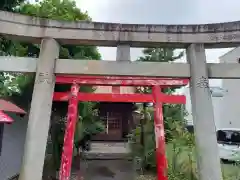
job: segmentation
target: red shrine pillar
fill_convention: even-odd
[[[62,154],[61,165],[59,175],[59,180],[69,180],[71,175],[71,170],[73,151],[74,143],[74,139],[75,129],[78,118],[78,99],[79,85],[77,84],[73,84],[71,88],[71,95],[69,99],[68,112],[67,119],[67,123],[65,132],[63,150]]]
[[[164,129],[163,112],[161,98],[161,90],[160,86],[153,86],[152,91],[152,92],[154,99],[154,120],[155,132],[156,146],[156,150],[157,168],[157,180],[166,180],[168,179],[167,174],[167,161],[165,153],[165,138]]]

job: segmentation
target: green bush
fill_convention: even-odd
[[[196,180],[197,178],[196,164],[193,157],[194,153],[194,139],[193,135],[188,132],[184,127],[183,123],[179,121],[175,121],[168,118],[168,127],[165,133],[172,134],[168,138],[168,142],[166,145],[166,149],[168,161],[168,172],[169,180],[183,180],[187,179]],[[143,147],[140,143],[141,135],[141,128],[139,127],[133,130],[129,136],[130,140],[130,147],[132,151],[132,156],[136,159],[140,159],[141,164],[141,168],[144,172],[148,171],[152,172],[156,172],[156,166],[155,145],[154,122],[152,118],[151,120],[147,121],[144,127],[144,140],[145,144]]]
[[[184,128],[184,124],[178,121],[171,120],[170,117],[167,122],[169,127],[165,130],[172,135],[168,137],[168,141],[166,145],[166,152],[168,163],[168,180],[197,180],[197,171],[195,155],[194,135],[190,133]],[[140,143],[141,128],[139,127],[133,130],[129,136],[130,142],[130,147],[132,151],[132,157],[138,160],[141,164],[141,175],[136,179],[141,180],[153,180],[154,178],[156,170],[155,144],[154,125],[153,118],[144,124],[144,134],[145,146],[143,147]],[[240,173],[239,169],[240,167],[240,163],[230,164],[228,163],[226,164],[222,163],[223,180],[235,180],[240,179]],[[149,172],[153,174],[149,177]]]
[[[79,143],[87,134],[91,136],[92,135],[96,134],[103,131],[104,130],[104,126],[100,120],[98,114],[98,110],[96,107],[96,103],[90,102],[81,102],[83,103],[79,103],[79,119],[76,126],[74,139],[73,156],[73,160],[77,158],[78,156]],[[44,171],[44,175],[54,174],[58,171],[60,166],[61,160],[62,149],[64,141],[64,136],[67,122],[67,117],[63,116],[65,117],[54,117],[56,118],[54,122],[56,122],[51,124],[50,136],[50,140],[47,147],[47,155],[45,161]]]
[[[98,103],[90,102],[82,102],[79,107],[80,115],[79,120],[76,127],[75,140],[76,143],[82,140],[86,135],[91,135],[89,136],[95,135],[99,133],[104,131],[105,127],[103,123],[100,119],[98,113],[98,109],[96,108],[97,104]]]

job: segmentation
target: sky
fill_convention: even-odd
[[[107,22],[141,24],[195,24],[214,23],[240,20],[240,13],[239,9],[240,5],[240,0],[76,0],[78,7],[82,10],[87,11],[94,21],[103,22]],[[212,63],[218,63],[219,59],[218,58],[231,50],[230,48],[228,49],[216,49],[206,50],[206,54],[207,62]],[[100,51],[104,60],[116,60],[116,48],[100,47]],[[190,124],[192,124],[191,107],[191,103],[189,91],[189,88],[180,88],[177,93],[185,94],[187,98],[186,109],[189,113],[188,119]],[[219,119],[220,111],[220,99],[217,97],[212,99],[215,119]],[[131,60],[136,60],[141,54],[141,49],[135,49],[131,48]],[[221,86],[221,80],[210,80],[210,86]],[[178,61],[181,62],[186,62],[186,58],[185,56]]]
[[[84,11],[88,11],[88,13],[93,20],[93,21],[104,22],[126,23],[153,24],[189,24],[212,23],[222,22],[229,21],[235,21],[239,20],[240,14],[239,8],[240,4],[240,0],[169,0],[76,0],[77,4],[80,9]],[[224,54],[231,49],[212,49],[210,50],[206,50],[207,62],[218,63],[218,57]],[[116,60],[116,48],[100,47],[99,49],[101,53],[104,60]],[[131,59],[134,60],[141,55],[141,49],[135,48],[131,48]],[[209,83],[215,86],[220,84],[220,80],[213,80]],[[186,58],[184,57],[178,61],[185,62]]]
[[[195,24],[214,23],[240,20],[240,13],[239,8],[240,4],[240,0],[75,0],[79,8],[83,11],[87,11],[89,15],[94,21],[103,22],[123,23],[140,24]],[[212,63],[218,63],[219,59],[218,58],[231,50],[231,48],[225,49],[212,49],[206,50],[206,54],[207,62]],[[110,60],[114,61],[116,58],[116,48],[110,47],[99,47],[103,60]],[[140,48],[131,48],[131,60],[133,61],[142,55]],[[221,86],[221,80],[210,80],[210,85],[215,86]],[[177,61],[180,62],[186,62],[186,56]],[[34,0],[29,0],[30,2],[34,2]]]

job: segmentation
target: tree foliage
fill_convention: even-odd
[[[155,150],[155,140],[153,112],[154,112],[152,107],[148,107],[144,104],[143,112],[147,112],[151,114],[151,120],[141,121],[140,126],[136,128],[130,136],[132,140],[133,144],[132,149],[133,147],[133,155],[139,157],[142,161],[142,168],[148,168],[155,169],[156,165]],[[168,142],[172,140],[174,136],[173,124],[177,121],[182,124],[184,113],[181,105],[171,104],[164,104],[163,109],[164,122],[165,134],[166,141]],[[138,58],[137,61],[152,62],[171,62],[183,56],[183,51],[176,55],[174,48],[147,48],[143,50],[143,56]],[[148,87],[138,87],[138,91],[142,93],[151,93],[152,89]],[[171,94],[175,91],[175,88],[167,88],[162,90],[164,93]],[[142,140],[145,144],[140,144]]]
[[[143,51],[144,56],[138,58],[138,61],[151,62],[171,62],[180,58],[183,56],[183,52],[178,53],[180,54],[175,55],[175,49],[173,48],[145,48]]]
[[[0,10],[2,10],[13,11],[15,7],[19,5],[23,2],[25,1],[23,0],[1,0],[0,3]]]
[[[27,15],[64,21],[78,21],[82,20],[87,21],[91,21],[91,19],[86,12],[82,12],[76,5],[75,1],[69,0],[44,0],[33,4],[26,2],[20,4],[20,0],[19,0],[11,5],[11,9],[6,8],[4,9]],[[30,106],[34,82],[34,74],[24,74],[20,73],[10,74],[12,80],[9,80],[9,76],[5,76],[2,72],[0,75],[0,93],[3,95],[8,95],[12,92],[11,100],[27,110]],[[66,122],[67,103],[59,102],[53,102],[50,133],[50,143],[47,150],[53,153],[53,168],[55,172],[58,169],[60,164],[60,158],[63,142],[64,131]],[[80,141],[83,135],[87,133],[96,133],[101,130],[102,127],[100,123],[96,123],[97,119],[93,114],[95,103],[88,102],[86,103],[79,103],[80,120],[77,125],[75,139],[75,144]],[[40,45],[38,44],[27,43],[6,39],[3,37],[0,38],[0,55],[4,55],[32,57],[39,57]],[[101,56],[96,46],[69,45],[61,45],[60,50],[59,58],[70,59],[75,60],[79,59],[96,60],[100,60]],[[64,85],[55,85],[55,91],[59,92],[68,91],[70,90],[70,86]],[[80,91],[85,92],[92,92],[95,90],[91,87],[81,86]],[[12,87],[10,89],[10,82]],[[9,2],[12,0],[6,0]]]
[[[174,48],[147,48],[143,50],[143,56],[138,58],[137,61],[150,62],[171,62],[176,60],[182,57],[183,56],[183,52],[181,52],[177,54],[176,53]],[[177,120],[183,120],[183,116],[185,113],[182,107],[182,105],[176,104],[164,104],[163,109],[164,118],[164,122],[166,133],[166,138],[167,140],[169,136],[171,136],[167,130],[169,129],[168,120],[170,118]],[[140,91],[142,93],[151,93],[152,89],[148,87],[138,87],[138,91]],[[163,89],[163,92],[167,94],[171,94],[175,92],[176,88],[170,88],[172,87]]]
[[[25,3],[15,9],[15,12],[32,16],[61,20],[74,21],[81,20],[85,20],[90,21],[91,19],[87,14],[78,9],[75,2],[70,0],[63,0],[65,1],[57,0],[45,0],[35,4]],[[96,47],[92,46],[84,46],[78,45],[80,46],[70,45],[62,45],[60,49],[60,53],[59,58],[78,59],[87,59],[92,60],[90,59],[98,60],[102,58],[98,51]],[[9,48],[5,48],[4,51],[5,53],[10,55],[19,56],[38,57],[40,52],[39,45],[37,44],[23,43],[19,42],[11,41],[12,44]],[[24,98],[25,102],[30,102],[31,98],[31,94],[34,77],[33,75],[27,76],[24,74],[19,74],[16,79],[20,86],[21,94],[21,98]],[[56,91],[64,91],[69,90],[69,86],[56,86]],[[81,91],[92,91],[91,88],[81,87]],[[58,108],[62,106],[57,106],[58,103],[55,103]]]
[[[87,13],[81,11],[76,5],[75,1],[69,0],[63,0],[65,1],[57,0],[45,0],[38,3],[33,4],[26,2],[22,4],[18,1],[14,4],[20,5],[16,7],[12,6],[11,8],[16,12],[23,14],[45,18],[68,21],[73,21],[84,20],[91,21],[91,19]],[[40,46],[37,44],[25,43],[14,41],[9,40],[2,37],[0,39],[0,55],[6,55],[34,57],[38,57],[40,50]],[[92,59],[97,60],[102,58],[98,51],[96,47],[92,46],[84,46],[78,45],[80,46],[70,45],[62,45],[60,51],[60,58],[79,59],[87,59],[91,60]],[[13,76],[15,80],[16,84],[18,84],[21,91],[22,92],[21,97],[29,102],[31,101],[31,94],[32,84],[34,79],[33,75],[27,76],[24,74],[14,74]],[[25,104],[26,108],[29,104]],[[30,86],[26,86],[27,83]]]
[[[18,85],[13,83],[11,80],[12,80],[11,76],[8,75],[8,74],[1,72],[0,73],[0,97],[2,98],[10,95],[15,92],[15,93],[18,92]],[[15,7],[24,1],[25,0],[3,0],[1,1],[0,2],[0,10],[13,11]],[[0,37],[0,55],[6,55],[7,48],[8,49],[9,49],[11,45],[11,41],[10,41],[6,39],[1,36]]]

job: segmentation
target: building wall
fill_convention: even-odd
[[[223,98],[223,101],[220,112],[220,122],[219,127],[222,128],[240,128],[240,98],[239,100],[240,94],[240,79],[226,79],[222,80],[222,87],[227,90],[227,92]],[[220,62],[223,63],[239,63],[240,53],[240,47],[239,47],[230,51],[224,55],[220,57]]]
[[[220,115],[221,116],[220,112],[221,110],[221,105],[223,101],[223,97],[212,97],[212,101],[214,114],[214,118],[216,127],[218,128],[220,124],[221,119]],[[188,126],[189,125],[193,125],[193,120],[191,104],[191,99],[190,94],[189,87],[186,87],[184,91],[184,95],[186,96],[186,109],[188,113],[188,115],[184,118],[186,118]]]
[[[240,79],[222,79],[221,82],[221,87],[224,92],[222,96],[223,97],[212,97],[212,101],[213,105],[214,113],[216,128],[240,128],[240,102],[239,98],[240,86]],[[240,47],[238,47],[219,57],[220,63],[239,63],[240,53]],[[188,122],[188,124],[192,125],[193,124],[191,107],[191,102],[190,97],[189,88],[185,88],[185,93],[187,101],[186,108],[189,113],[189,114],[186,118]],[[212,89],[213,91],[214,93],[214,89]]]
[[[13,116],[15,120],[14,124],[8,125],[4,125],[3,139],[2,146],[2,151],[0,157],[0,180],[5,180],[10,177],[18,173],[19,173],[21,165],[23,154],[25,138],[25,136],[27,128],[27,120],[16,116]]]
[[[95,92],[96,93],[103,93],[107,94],[108,93],[112,93],[112,86],[97,86]],[[133,94],[135,91],[135,87],[131,86],[130,87],[126,86],[121,86],[119,90],[120,90],[120,94]]]

